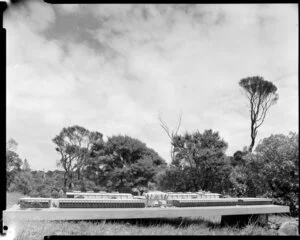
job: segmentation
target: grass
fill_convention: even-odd
[[[22,222],[18,221],[14,222],[9,228],[7,232],[7,236],[14,235],[16,240],[38,239],[42,239],[46,236],[53,235],[278,235],[278,231],[265,227],[261,227],[254,224],[250,224],[243,228],[231,227],[220,227],[220,217],[209,217],[211,218],[187,219],[148,219],[126,220],[88,221],[41,221],[37,222],[31,221]],[[274,215],[269,217],[269,221],[275,223],[279,224],[286,221],[296,220],[286,215]],[[17,193],[7,193],[7,206],[11,206],[17,203],[18,199],[24,196]]]
[[[6,196],[6,207],[7,209],[11,207],[15,204],[17,204],[17,203],[20,198],[27,197],[21,193],[17,192],[9,192],[11,193],[7,193]]]

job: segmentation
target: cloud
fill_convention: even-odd
[[[60,5],[56,5],[56,9],[59,11],[61,12],[59,13],[66,14],[74,14],[79,12],[81,7],[79,4],[58,4]]]
[[[293,4],[275,5],[235,4],[193,4],[173,5],[169,4],[81,5],[52,5],[35,2],[31,2],[6,14],[4,24],[7,30],[7,129],[8,137],[14,137],[19,144],[20,155],[26,157],[33,168],[55,168],[55,163],[58,158],[51,140],[64,126],[81,125],[90,130],[102,132],[105,137],[117,134],[127,134],[141,140],[154,149],[169,162],[170,141],[159,124],[158,113],[165,120],[171,129],[176,128],[179,112],[183,112],[181,132],[211,129],[219,132],[222,138],[229,143],[227,154],[232,154],[250,142],[249,111],[246,107],[247,102],[237,82],[242,78],[254,75],[260,75],[277,85],[280,97],[278,103],[271,108],[264,124],[259,131],[259,138],[266,137],[273,133],[286,133],[290,130],[296,131],[298,126],[298,85],[297,81],[298,69],[298,27],[297,10]]]
[[[31,0],[16,6],[13,5],[9,7],[9,10],[5,12],[6,16],[4,17],[8,18],[8,22],[13,22],[18,23],[22,19],[26,19],[25,21],[27,22],[33,31],[37,32],[41,32],[45,30],[52,25],[55,20],[55,14],[50,4],[46,4],[42,2],[33,0]],[[14,21],[9,20],[14,19]]]

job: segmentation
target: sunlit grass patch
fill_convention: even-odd
[[[17,192],[7,192],[6,195],[6,209],[7,209],[18,203],[18,201],[20,198],[27,197],[21,193]]]

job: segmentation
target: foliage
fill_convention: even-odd
[[[175,137],[173,141],[175,152],[175,160],[172,164],[182,170],[189,169],[188,172],[189,176],[188,181],[192,182],[193,188],[189,190],[197,191],[199,190],[224,191],[228,188],[230,183],[228,179],[231,169],[230,163],[226,157],[225,152],[227,148],[227,143],[221,139],[218,132],[214,132],[211,130],[205,130],[202,134],[198,131],[191,134],[187,133],[184,135],[179,135]]]
[[[235,165],[230,175],[230,179],[232,186],[230,190],[230,194],[234,196],[241,197],[245,196],[248,197],[254,197],[261,196],[265,193],[266,187],[265,183],[266,182],[262,181],[260,171],[263,167],[263,161],[254,154],[249,152],[247,153],[243,153],[242,160],[241,159],[242,164]]]
[[[14,181],[11,185],[9,189],[9,191],[17,191],[25,195],[29,194],[32,190],[33,189],[32,182],[33,182],[31,173],[29,172],[21,172],[15,177]]]
[[[256,153],[248,153],[243,156],[243,160],[244,164],[236,165],[233,169],[230,175],[230,180],[232,184],[232,188],[230,190],[230,194],[234,196],[241,196],[254,197],[263,196],[273,198],[275,204],[289,205],[291,213],[294,215],[298,214],[299,210],[299,202],[298,198],[299,188],[299,165],[298,134],[294,133],[290,133],[289,135],[277,134],[264,139],[259,143],[255,150]]]
[[[233,157],[230,157],[230,161],[232,166],[234,167],[239,166],[244,166],[246,162],[245,163],[245,159],[244,157],[247,153],[247,151],[241,151],[239,150],[234,153]]]
[[[67,188],[72,189],[73,187],[73,178],[76,173],[79,181],[81,177],[81,172],[89,157],[91,149],[94,144],[101,144],[103,141],[101,133],[97,132],[92,132],[80,126],[75,125],[75,126],[64,128],[61,131],[53,140],[53,141],[57,146],[55,150],[62,156],[58,165],[62,166],[65,172],[64,179],[64,189],[66,190]]]
[[[259,76],[254,76],[252,77],[248,77],[240,80],[239,84],[245,92],[246,96],[250,103],[251,130],[251,143],[249,147],[249,151],[252,152],[257,134],[257,129],[261,126],[264,121],[267,112],[270,107],[271,106],[276,103],[278,99],[277,88],[273,83],[265,80]]]
[[[26,158],[25,158],[22,166],[22,170],[25,171],[30,171],[30,169],[31,171],[30,166]]]
[[[261,177],[267,184],[267,195],[274,198],[276,202],[291,206],[290,207],[292,214],[299,214],[299,201],[298,197],[299,191],[299,141],[298,134],[292,132],[286,136],[282,134],[271,135],[270,137],[264,139],[256,148],[257,155],[264,164],[260,170]]]
[[[103,148],[92,153],[93,158],[91,158],[87,167],[87,171],[89,171],[89,178],[94,179],[103,186],[110,191],[129,192],[134,188],[140,189],[138,190],[142,192],[147,188],[149,182],[153,181],[157,172],[161,171],[166,166],[166,162],[152,149],[148,148],[146,144],[137,139],[126,136],[119,135],[115,136],[109,137]]]
[[[17,143],[14,139],[10,139],[6,145],[6,180],[7,190],[13,182],[14,182],[16,177],[21,170],[22,162],[22,161],[17,153],[15,152],[18,144]]]
[[[185,168],[181,169],[173,165],[171,165],[164,171],[157,175],[158,186],[159,190],[165,191],[180,192],[184,192],[191,191],[194,187],[192,183],[191,177],[190,170],[189,168]]]
[[[51,197],[54,198],[59,198],[60,196],[59,192],[58,191],[54,189],[51,193]]]

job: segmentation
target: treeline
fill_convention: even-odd
[[[228,144],[220,137],[219,133],[212,130],[206,130],[202,133],[198,132],[173,135],[172,143],[172,162],[168,164],[152,149],[147,147],[146,144],[137,139],[126,136],[119,135],[108,137],[107,141],[103,141],[103,135],[98,132],[92,132],[80,126],[73,126],[64,129],[52,140],[56,145],[56,150],[60,157],[57,165],[64,170],[58,170],[45,172],[41,171],[31,171],[27,160],[22,161],[15,151],[17,143],[11,139],[7,146],[7,185],[8,191],[18,191],[33,197],[60,197],[67,191],[73,190],[88,191],[129,192],[137,195],[150,190],[175,191],[195,191],[202,190],[220,193],[224,195],[243,197],[271,197],[278,204],[289,205],[293,215],[298,214],[299,210],[298,194],[299,190],[299,178],[298,133],[292,133],[288,135],[279,134],[263,139],[257,146],[254,152],[250,152],[245,148],[231,156],[225,154]]]
[[[29,167],[25,171],[24,164],[17,154],[11,148],[7,148],[7,187],[9,191],[18,191],[31,196],[40,194],[42,196],[57,196],[57,192],[63,192],[75,190],[84,191],[107,191],[130,192],[134,194],[141,194],[145,191],[152,189],[157,185],[156,175],[167,167],[167,163],[152,149],[146,146],[146,144],[137,139],[126,136],[119,135],[108,137],[107,141],[103,141],[103,135],[98,132],[92,132],[80,126],[74,126],[65,128],[52,140],[56,145],[55,149],[60,157],[56,165],[64,171],[58,171],[43,173],[43,171],[28,171]]]
[[[299,214],[299,144],[298,133],[291,132],[287,135],[277,134],[264,139],[257,145],[254,152],[250,152],[246,147],[241,151],[236,151],[233,156],[226,156],[227,143],[220,137],[218,133],[211,130],[207,130],[202,133],[197,132],[190,134],[179,135],[174,137],[172,142],[174,151],[174,157],[171,164],[166,168],[164,172],[159,174],[159,188],[172,191],[196,191],[200,189],[207,191],[216,192],[236,197],[265,197],[272,198],[276,204],[281,204],[290,206],[290,210],[293,215]]]
[[[63,196],[62,188],[63,176],[64,175],[63,171],[58,170],[45,172],[41,171],[31,170],[27,159],[22,160],[16,152],[18,144],[14,139],[10,139],[6,146],[6,181],[7,191],[11,192],[16,191],[26,195],[29,195],[33,197],[56,197]]]

